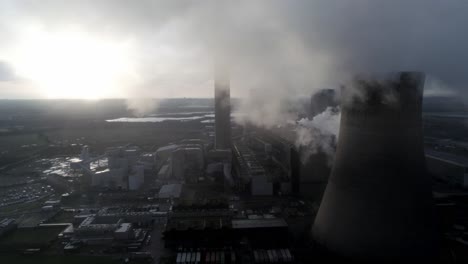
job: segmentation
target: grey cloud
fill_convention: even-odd
[[[185,77],[188,81],[195,79],[207,84],[212,77],[212,61],[215,53],[227,53],[232,66],[232,87],[234,95],[249,95],[251,90],[268,91],[271,97],[288,97],[307,94],[325,86],[336,87],[349,76],[358,72],[408,70],[420,70],[426,72],[454,91],[464,95],[468,77],[465,73],[465,65],[468,58],[468,40],[463,31],[468,21],[468,2],[462,1],[415,0],[409,1],[359,0],[347,1],[337,0],[315,1],[147,1],[7,1],[8,10],[3,9],[9,22],[14,24],[17,17],[24,17],[40,21],[51,29],[68,24],[81,24],[89,31],[110,38],[130,37],[138,39],[141,65],[139,69],[150,84],[158,85],[155,80],[162,79],[160,87],[170,87],[172,78],[174,85],[182,86]],[[182,64],[174,66],[174,71],[161,77],[151,66],[158,61],[151,53],[162,41],[177,48],[183,57]],[[199,96],[211,96],[211,87],[200,87]],[[180,96],[187,90],[182,88]]]
[[[468,39],[463,33],[463,27],[467,24],[468,2],[462,1],[436,1],[432,0],[394,1],[328,1],[319,8],[319,12],[313,13],[310,23],[313,30],[305,31],[304,39],[318,38],[320,45],[326,47],[334,56],[343,71],[350,73],[358,71],[366,72],[371,71],[420,70],[424,71],[461,92],[468,83],[468,76],[463,73],[468,57],[467,45]],[[289,12],[297,14],[288,19],[298,28],[307,23],[306,15],[299,15],[294,11],[308,10],[301,9]],[[318,35],[312,31],[319,31]]]

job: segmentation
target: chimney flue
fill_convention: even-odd
[[[231,149],[231,134],[230,113],[231,109],[230,104],[230,82],[227,70],[224,65],[217,64],[215,67],[215,78],[214,82],[215,88],[215,149]]]

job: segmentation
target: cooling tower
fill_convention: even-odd
[[[217,65],[215,71],[215,149],[231,149],[231,141],[230,108],[230,89],[229,78],[226,69],[222,65]]]
[[[344,88],[342,92],[342,112],[338,146],[331,175],[313,227],[313,238],[329,251],[340,256],[363,260],[409,260],[427,258],[433,253],[434,237],[432,198],[430,179],[425,172],[421,112],[424,81],[424,73],[403,72],[368,78],[356,78],[351,87]]]

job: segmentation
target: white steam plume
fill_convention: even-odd
[[[159,104],[158,100],[150,98],[130,98],[132,99],[127,99],[126,102],[127,109],[131,111],[135,116],[140,117],[153,113],[157,110]]]
[[[324,152],[328,158],[329,165],[332,164],[335,152],[335,145],[338,137],[341,113],[339,107],[328,107],[325,111],[312,118],[312,120],[305,118],[297,121],[296,136],[295,146],[304,150],[301,157],[303,161],[309,158],[313,154],[320,152]]]

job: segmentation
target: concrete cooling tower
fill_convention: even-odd
[[[413,72],[396,73],[355,79],[351,87],[343,88],[341,124],[336,155],[331,175],[312,230],[314,239],[332,253],[353,259],[366,260],[408,260],[429,258],[433,252],[434,244],[433,207],[430,178],[425,172],[425,162],[423,144],[421,107],[424,82],[424,74]]]

